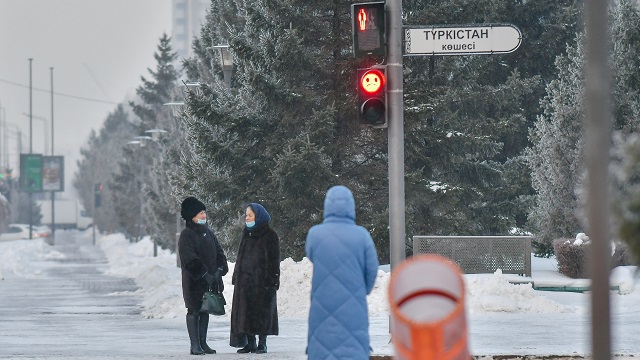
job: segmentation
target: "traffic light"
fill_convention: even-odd
[[[385,30],[386,26],[385,9],[385,2],[371,2],[367,3],[360,3],[352,4],[352,26],[353,48],[355,57],[360,57],[372,55],[379,55],[384,56],[386,52],[386,45]]]
[[[102,184],[98,183],[94,185],[94,207],[99,207],[101,206],[102,198]]]
[[[358,69],[358,108],[360,119],[366,124],[378,128],[383,128],[387,127],[386,101],[386,66],[377,66],[364,69]]]

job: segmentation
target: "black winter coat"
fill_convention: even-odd
[[[208,283],[201,277],[208,272],[214,274],[217,269],[221,269],[221,276],[225,275],[228,271],[228,267],[227,260],[221,247],[214,233],[205,225],[201,225],[188,221],[185,229],[181,232],[178,243],[178,252],[181,263],[182,287],[185,304],[187,309],[199,311],[201,305],[203,293],[208,290]]]
[[[268,223],[264,223],[255,230],[250,231],[245,228],[239,247],[237,260],[231,282],[235,285],[232,304],[231,321],[231,338],[230,345],[240,347],[244,345],[242,339],[238,343],[239,334],[277,335],[279,331],[278,325],[277,304],[276,292],[279,287],[280,269],[280,245],[277,233],[270,227]]]

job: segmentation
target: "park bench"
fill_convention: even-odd
[[[533,237],[529,236],[413,236],[413,249],[414,255],[431,253],[441,255],[451,259],[467,274],[492,273],[499,269],[505,274],[516,274],[531,277],[531,244]]]

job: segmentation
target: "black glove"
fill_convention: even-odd
[[[218,268],[214,274],[215,279],[216,283],[221,284],[222,284],[222,269]]]
[[[216,277],[208,272],[206,272],[202,277],[208,285],[210,287],[213,285],[216,280]]]

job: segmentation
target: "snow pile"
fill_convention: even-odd
[[[176,257],[167,250],[158,249],[158,257],[153,257],[153,244],[148,237],[136,243],[131,243],[120,234],[99,237],[97,241],[110,263],[106,274],[133,278],[140,288],[133,293],[140,298],[144,316],[151,318],[163,318],[183,320],[185,310],[182,295],[180,270],[176,265]],[[531,284],[511,284],[499,269],[493,274],[464,275],[466,291],[466,308],[469,313],[490,313],[537,314],[578,313],[585,310],[573,303],[565,304],[554,301],[550,293],[533,290]],[[42,276],[43,261],[65,257],[41,239],[12,241],[0,243],[0,278],[30,278]],[[308,315],[313,265],[305,258],[297,263],[289,258],[281,262],[281,287],[277,294],[279,317],[293,319],[306,319]],[[372,317],[388,315],[389,309],[387,291],[390,276],[387,271],[379,270],[374,289],[368,297],[369,312]],[[536,283],[568,281],[556,271],[555,260],[534,258],[532,264]],[[634,267],[618,267],[612,271],[611,286],[618,286],[621,294],[640,294],[634,291]],[[223,279],[225,287],[224,294],[228,302],[226,317],[230,316],[234,286],[230,284],[235,263],[229,263],[230,271]],[[132,294],[128,292],[110,294],[113,296]]]
[[[589,244],[589,237],[584,233],[578,233],[574,242],[572,243],[575,245]]]
[[[110,267],[107,274],[129,277],[135,279],[136,283],[141,288],[134,293],[145,300],[140,304],[144,307],[143,315],[150,318],[181,318],[185,311],[181,287],[181,275],[180,270],[176,265],[175,254],[159,249],[157,257],[153,257],[153,244],[147,236],[137,243],[130,243],[120,233],[103,237],[98,242],[108,259]],[[298,262],[288,258],[281,262],[281,286],[277,293],[278,301],[278,315],[282,318],[294,318],[307,319],[310,302],[311,283],[313,264],[306,258]],[[380,269],[372,294],[368,298],[370,316],[386,315],[388,310],[386,291],[389,275]],[[223,293],[227,301],[226,316],[230,316],[234,285],[230,283],[235,264],[229,261],[229,272],[223,279],[225,289]]]
[[[0,279],[11,278],[32,278],[41,275],[41,268],[38,264],[38,261],[49,259],[61,258],[65,256],[58,251],[47,249],[50,247],[41,239],[34,239],[30,240],[17,240],[0,242]],[[44,251],[46,249],[51,251]]]
[[[182,318],[184,307],[181,291],[180,269],[176,265],[175,255],[165,251],[159,251],[155,259],[152,254],[153,244],[147,237],[136,243],[129,243],[120,233],[101,238],[97,241],[109,259],[110,268],[109,273],[134,278],[140,288],[136,293],[143,298],[144,316],[156,318]],[[512,285],[499,271],[491,275],[465,275],[468,311],[475,313],[506,312],[517,313],[550,313],[577,312],[576,308],[560,304],[545,297],[533,290],[530,284]],[[306,258],[298,262],[288,258],[281,262],[281,285],[277,294],[279,318],[307,319],[308,314],[313,264]],[[388,314],[389,310],[387,291],[390,273],[380,270],[373,291],[368,297],[369,312],[370,316],[383,316]],[[225,286],[224,295],[228,302],[226,316],[230,315],[230,306],[233,295],[233,286],[231,280],[234,264],[229,262],[230,271],[223,279]]]
[[[465,275],[465,281],[467,300],[467,310],[469,313],[492,312],[531,313],[553,313],[578,312],[579,308],[563,305],[540,295],[535,291],[530,283],[520,284],[511,284],[504,276],[501,270],[497,270],[492,276],[480,275]]]

